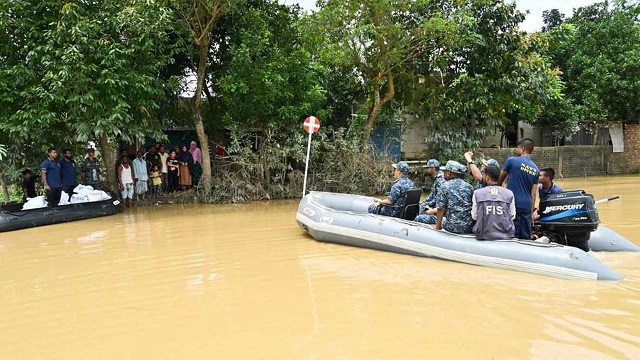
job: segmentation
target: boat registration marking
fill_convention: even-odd
[[[303,212],[309,216],[311,216],[315,215],[315,211],[312,209],[311,208],[307,208],[305,207],[303,211]]]

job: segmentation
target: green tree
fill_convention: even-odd
[[[554,29],[560,26],[566,20],[566,16],[557,9],[553,9],[549,10],[544,10],[542,16],[544,24],[542,28],[542,32],[546,32]]]
[[[154,115],[170,84],[158,76],[159,70],[172,61],[172,45],[166,41],[166,35],[173,22],[171,10],[158,1],[134,0],[125,3],[117,0],[96,2],[67,2],[18,0],[9,2],[3,10],[3,27],[24,31],[10,40],[6,50],[21,48],[18,56],[10,57],[10,61],[4,65],[0,85],[11,93],[0,100],[9,110],[1,114],[5,120],[0,127],[25,142],[82,143],[95,140],[101,147],[109,182],[115,185],[115,172],[111,144],[121,140],[130,142],[159,134],[160,126]]]
[[[203,171],[201,183],[205,196],[211,192],[211,164],[209,152],[209,141],[204,125],[202,109],[202,100],[203,92],[208,88],[207,79],[207,72],[209,52],[211,45],[212,33],[221,15],[231,9],[231,3],[226,0],[172,0],[171,3],[180,17],[182,26],[192,41],[186,46],[190,57],[191,69],[196,76],[196,87],[191,102],[192,116],[202,151],[203,159]]]
[[[318,27],[326,37],[327,45],[322,54],[328,63],[347,64],[351,66],[356,74],[362,81],[366,96],[367,118],[361,138],[362,143],[367,142],[381,109],[394,99],[396,92],[395,76],[402,71],[404,66],[411,62],[420,46],[424,47],[425,52],[433,49],[429,43],[423,41],[425,29],[433,19],[424,18],[422,22],[411,21],[410,14],[429,4],[429,1],[397,0],[322,0],[318,2],[320,8],[317,18]]]
[[[216,79],[214,87],[216,92],[214,98],[226,126],[239,125],[249,128],[257,127],[262,128],[269,124],[290,128],[300,126],[302,118],[309,115],[324,116],[321,107],[325,100],[325,92],[321,85],[326,70],[314,59],[305,42],[301,29],[305,24],[301,22],[301,14],[299,9],[281,5],[275,0],[259,0],[245,3],[243,7],[238,6],[224,23],[233,25],[233,31],[228,31],[227,46],[210,60]]]
[[[527,37],[518,27],[525,15],[516,10],[515,5],[499,0],[473,0],[460,5],[447,3],[438,9],[455,27],[436,27],[428,41],[438,51],[422,52],[416,60],[416,71],[424,78],[418,110],[433,129],[426,141],[431,148],[447,155],[462,153],[462,149],[474,148],[480,145],[484,136],[493,131],[503,129],[514,121],[534,121],[542,111],[542,107],[552,99],[561,98],[562,83],[557,70],[550,68],[548,61],[535,50],[541,46],[536,38]]]
[[[569,21],[573,27],[569,27],[570,34],[565,41],[561,42],[557,53],[566,58],[566,66],[560,63],[567,85],[567,94],[575,103],[578,116],[583,122],[604,123],[611,121],[637,121],[640,110],[640,26],[639,22],[640,4],[623,1],[617,1],[611,7],[605,2],[577,9]]]

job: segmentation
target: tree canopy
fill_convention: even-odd
[[[364,146],[381,119],[415,117],[431,129],[425,142],[430,150],[444,154],[459,153],[461,149],[477,147],[489,132],[504,131],[521,120],[550,130],[557,136],[571,135],[579,123],[606,124],[611,121],[636,121],[640,108],[640,4],[622,0],[600,3],[576,9],[570,17],[552,8],[543,13],[545,24],[541,32],[529,35],[518,29],[526,16],[507,0],[320,0],[316,13],[305,13],[297,6],[284,6],[276,0],[168,0],[116,0],[94,1],[15,0],[0,2],[0,141],[8,150],[2,164],[18,167],[36,163],[48,145],[83,148],[89,141],[100,145],[107,170],[113,180],[112,152],[115,144],[162,137],[162,129],[178,124],[196,129],[203,152],[203,186],[206,192],[212,188],[208,146],[210,135],[219,140],[222,129],[256,134],[269,129],[285,138],[300,129],[299,122],[308,115],[319,116],[325,124],[348,127]],[[180,87],[193,77],[196,89]]]

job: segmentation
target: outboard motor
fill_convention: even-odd
[[[552,235],[550,238],[555,241],[562,244],[576,247],[589,252],[588,242],[591,232],[596,230],[599,224],[599,218],[593,196],[584,192],[583,190],[578,190],[560,193],[550,195],[540,202],[539,210],[540,220],[540,226],[543,233]]]

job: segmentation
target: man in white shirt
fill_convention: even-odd
[[[163,192],[166,191],[166,187],[168,183],[168,167],[167,163],[169,156],[169,155],[165,150],[165,146],[161,144],[159,151],[161,166],[160,165],[162,176],[162,182]]]

